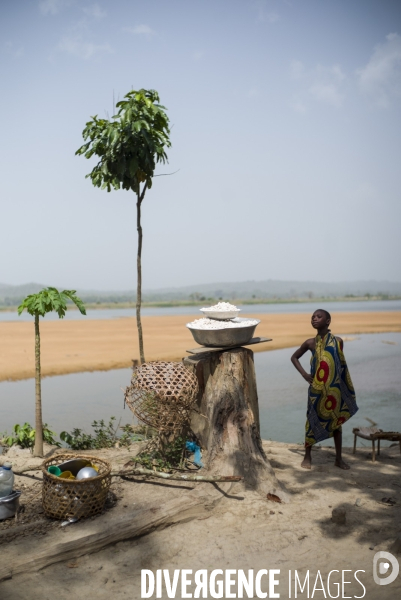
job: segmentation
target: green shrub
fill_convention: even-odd
[[[77,450],[82,450],[106,448],[114,447],[118,443],[119,446],[128,446],[135,441],[141,441],[147,437],[151,437],[146,430],[150,428],[140,426],[136,428],[129,425],[122,427],[123,434],[119,437],[117,433],[119,426],[115,427],[115,417],[110,417],[108,425],[102,420],[93,422],[91,426],[94,430],[94,434],[87,434],[82,430],[77,428],[73,429],[71,433],[64,431],[60,434],[60,438],[72,449]],[[143,428],[145,431],[142,433]]]
[[[14,425],[13,432],[10,436],[3,438],[2,442],[6,445],[10,447],[17,444],[23,448],[33,448],[35,441],[35,431],[29,423],[25,422],[22,426],[18,424]],[[51,430],[50,430],[47,424],[43,422],[43,441],[51,445],[61,446],[61,444],[54,439],[54,435],[57,435]]]
[[[185,438],[179,436],[173,441],[164,445],[163,447],[156,447],[151,450],[145,450],[132,459],[133,464],[154,470],[168,472],[174,469],[183,467],[183,455],[185,444]]]

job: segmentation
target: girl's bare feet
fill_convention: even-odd
[[[335,461],[335,466],[336,466],[344,470],[349,470],[350,468],[350,466],[346,463],[344,462],[342,458],[338,459],[337,457]]]
[[[306,453],[300,467],[311,470],[311,456],[309,452],[308,456]]]

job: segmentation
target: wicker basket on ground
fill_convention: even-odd
[[[93,456],[68,454],[57,455],[45,461],[42,465],[43,478],[42,497],[43,508],[47,516],[58,519],[77,518],[85,518],[99,514],[103,510],[110,486],[111,480],[111,466],[107,461]],[[48,467],[62,463],[68,460],[79,458],[86,459],[98,469],[98,476],[89,479],[73,480],[63,479],[48,472]]]

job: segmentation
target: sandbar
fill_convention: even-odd
[[[132,366],[132,359],[139,359],[136,319],[130,317],[105,320],[76,320],[40,321],[41,343],[41,365],[42,377],[89,371],[118,369]],[[185,324],[194,318],[188,315],[174,316],[142,316],[146,360],[180,360],[187,355],[186,351],[197,346]],[[0,381],[25,379],[34,377],[34,324],[27,322],[0,322]],[[273,338],[273,342],[252,346],[253,351],[267,351],[298,346],[306,339],[316,335],[310,324],[309,316],[305,314],[281,314],[251,315],[261,320],[255,335]],[[401,312],[389,311],[385,312],[341,312],[332,314],[332,332],[339,335],[356,335],[366,333],[401,332]]]

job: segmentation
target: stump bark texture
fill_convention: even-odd
[[[224,475],[239,475],[244,477],[245,488],[256,490],[264,496],[272,494],[284,502],[288,501],[288,496],[282,488],[263,450],[260,435],[258,399],[253,354],[251,350],[244,347],[225,351],[191,356],[184,359],[185,366],[194,371],[198,379],[199,389],[196,408],[191,419],[191,428],[198,438],[203,449],[207,450],[206,467],[210,473]]]

